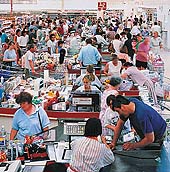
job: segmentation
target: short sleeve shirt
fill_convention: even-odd
[[[49,126],[50,124],[50,122],[46,113],[40,106],[40,108],[36,107],[36,109],[34,113],[30,115],[28,115],[21,109],[23,108],[18,109],[14,115],[13,121],[12,123],[12,127],[13,129],[18,131],[17,136],[16,136],[18,140],[24,140],[24,137],[27,135],[31,136],[39,133],[42,132],[41,125],[40,127],[40,122],[38,117],[38,113],[39,113],[41,122],[42,123],[42,127],[45,128]]]

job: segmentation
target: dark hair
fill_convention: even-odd
[[[133,66],[133,64],[129,62],[127,62],[122,65],[126,67]]]
[[[126,35],[126,31],[125,33],[124,31],[120,33],[121,37],[123,35]]]
[[[116,54],[112,54],[112,60],[117,59],[118,59],[118,56]]]
[[[124,105],[129,105],[130,103],[130,101],[128,99],[121,95],[119,95],[114,98],[116,99],[112,99],[112,109],[114,112],[114,108],[121,108],[122,103]]]
[[[89,136],[96,137],[102,134],[102,127],[100,119],[95,118],[91,118],[87,120],[85,127],[85,132],[84,136],[88,137]]]
[[[86,39],[86,44],[92,44],[92,40],[93,39],[90,38]]]
[[[16,35],[17,34],[22,31],[19,29],[17,29],[16,31]]]
[[[115,39],[120,39],[120,35],[118,34],[116,34],[115,37]]]
[[[154,25],[158,25],[158,23],[156,22],[154,22]]]
[[[60,40],[58,42],[58,47],[60,44],[64,44],[64,41]]]
[[[88,65],[86,68],[87,72],[92,73],[94,72],[93,65]]]
[[[30,50],[30,49],[35,47],[35,44],[31,44],[28,46],[28,50]]]
[[[119,77],[113,77],[110,79],[110,83],[109,84],[113,86],[115,86],[119,85],[122,81],[123,80]]]
[[[31,27],[30,32],[34,31],[33,27],[32,29]]]
[[[61,64],[63,64],[65,55],[66,54],[66,50],[62,48],[60,51],[59,62]]]
[[[50,34],[50,41],[52,37],[56,35],[54,34]]]
[[[16,103],[19,104],[26,102],[28,102],[30,105],[32,102],[32,95],[30,93],[26,92],[22,92],[17,96],[16,101]]]
[[[107,106],[110,106],[111,105],[110,101],[115,99],[115,95],[110,95],[106,98],[106,102]]]

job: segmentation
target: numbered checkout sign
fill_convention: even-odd
[[[105,2],[98,2],[98,9],[99,11],[104,10],[108,9],[107,8],[107,3]]]

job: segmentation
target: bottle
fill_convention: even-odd
[[[1,84],[5,83],[4,82],[4,78],[5,77],[1,76]]]
[[[1,130],[1,135],[2,137],[6,137],[6,131],[4,125],[2,125]]]

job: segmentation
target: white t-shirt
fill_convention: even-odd
[[[47,47],[51,49],[51,54],[56,54],[57,42],[58,41],[53,41],[53,43],[50,39],[47,43]]]
[[[77,91],[81,91],[81,92],[85,91],[84,86],[85,85],[81,86],[80,87],[75,90]],[[101,91],[95,86],[91,86],[91,91]]]
[[[126,73],[128,76],[130,78],[140,86],[144,86],[143,85],[146,81],[147,80],[149,79],[147,78],[146,78],[144,74],[134,66],[132,66],[128,68],[124,73]]]
[[[119,77],[120,76],[120,72],[122,65],[123,64],[119,61],[118,60],[118,65],[117,66],[113,65],[112,61],[108,62],[109,65],[108,70],[108,74],[111,74],[111,76]]]
[[[24,68],[31,70],[31,65],[30,67],[29,61],[34,59],[34,55],[29,49],[25,55],[24,56],[24,60],[23,58],[24,62],[23,64]]]
[[[112,42],[113,46],[115,50],[115,54],[119,54],[120,53],[120,49],[123,45],[123,44],[120,40],[116,39],[115,38]]]
[[[21,36],[19,44],[19,46],[26,47],[29,40],[29,36],[27,34],[24,38],[24,36]]]

